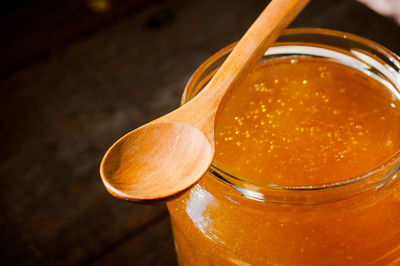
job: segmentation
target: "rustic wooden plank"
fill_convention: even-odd
[[[99,257],[92,261],[85,261],[82,265],[108,266],[109,265],[151,265],[155,266],[157,265],[162,266],[177,265],[174,245],[172,238],[171,225],[169,220],[169,216],[165,216],[150,228],[143,230],[140,234],[133,238],[131,238],[116,249],[110,251],[103,256]]]
[[[2,37],[0,44],[0,73],[4,72],[9,73],[18,67],[39,58],[47,57],[49,52],[54,48],[71,42],[85,34],[91,33],[97,28],[101,27],[126,14],[137,10],[158,0],[120,0],[116,1],[106,0],[88,0],[84,1],[80,0],[60,1],[42,0],[32,1],[25,0],[22,5],[21,3],[8,4],[7,13],[3,11],[0,17],[0,34]]]
[[[0,208],[2,212],[0,219],[1,261],[5,264],[61,264],[67,265],[91,262],[102,265],[115,261],[137,261],[145,265],[152,265],[154,255],[160,256],[160,261],[169,262],[174,255],[173,248],[167,249],[165,245],[173,242],[165,217],[166,208],[162,205],[148,206],[128,204],[108,196],[99,179],[98,168],[101,157],[109,145],[122,134],[176,107],[179,96],[189,76],[197,66],[214,52],[240,37],[266,3],[261,0],[238,1],[188,0],[168,0],[162,3],[144,8],[140,14],[134,13],[124,16],[120,20],[89,35],[78,38],[67,46],[54,49],[47,59],[33,63],[6,76],[0,82],[2,94],[0,98],[0,143],[2,150],[0,157]],[[376,14],[355,1],[315,0],[296,21],[294,26],[318,26],[338,29],[369,37],[399,53],[400,45],[399,35],[400,29],[395,23]],[[164,239],[159,248],[150,248],[155,239]],[[138,244],[146,247],[130,253]],[[166,252],[156,253],[164,248]]]

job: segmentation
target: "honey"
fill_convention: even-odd
[[[312,185],[336,182],[366,173],[384,162],[400,149],[400,101],[395,94],[378,81],[357,70],[326,59],[306,58],[272,60],[258,66],[227,99],[216,125],[216,151],[215,160],[249,181],[255,183],[268,183],[284,185]]]
[[[179,265],[384,265],[400,265],[400,121],[400,66],[400,59],[378,45],[358,37],[333,31],[316,29],[297,29],[288,31],[242,82],[239,86],[226,96],[217,117],[215,134],[216,148],[213,164],[197,184],[168,204]],[[214,63],[223,56],[223,51],[204,63],[193,76],[184,94],[189,95],[198,89],[195,84],[203,84],[213,71]]]

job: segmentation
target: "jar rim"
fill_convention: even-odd
[[[208,171],[219,180],[226,184],[233,187],[247,197],[257,200],[282,203],[282,192],[290,192],[293,193],[285,196],[288,203],[298,203],[306,201],[310,203],[306,194],[311,192],[314,198],[316,192],[321,191],[328,191],[333,192],[329,197],[323,196],[319,199],[314,199],[317,203],[329,201],[333,199],[344,198],[352,196],[374,188],[378,188],[383,185],[396,178],[400,171],[400,148],[384,162],[362,174],[334,182],[309,185],[281,185],[269,183],[256,184],[248,181],[236,173],[214,160]],[[368,39],[353,34],[335,30],[318,28],[294,28],[287,29],[282,33],[280,38],[282,37],[301,34],[305,35],[309,34],[312,35],[329,36],[361,44],[379,53],[388,59],[397,70],[398,80],[400,85],[400,57],[386,48]],[[199,91],[191,91],[195,84],[201,77],[206,70],[215,63],[215,60],[227,55],[234,47],[236,43],[232,43],[214,54],[201,64],[192,75],[184,89],[181,100],[181,104],[185,103],[193,97]],[[400,87],[398,83],[395,89],[400,91]],[[279,46],[278,42],[272,46]],[[297,195],[292,194],[297,193]]]

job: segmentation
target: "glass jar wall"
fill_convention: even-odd
[[[196,185],[168,204],[178,257],[179,265],[395,265],[400,262],[400,183],[398,179],[400,164],[400,151],[398,151],[380,165],[363,174],[332,183],[301,186],[288,186],[266,183],[252,183],[230,170],[229,166],[214,161],[209,170]],[[328,30],[316,29],[294,29],[286,31],[260,61],[260,63],[275,59],[304,57],[325,58],[355,68],[382,83],[398,98],[400,91],[399,58],[391,52],[372,42],[350,34]],[[201,65],[193,75],[185,89],[182,99],[182,104],[188,101],[201,90],[233,47],[231,45],[217,53]]]

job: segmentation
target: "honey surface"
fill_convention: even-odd
[[[269,61],[258,66],[227,99],[216,125],[216,148],[215,161],[219,164],[239,175],[244,180],[256,183],[268,183],[286,185],[307,185],[327,183],[343,180],[366,173],[384,162],[400,149],[400,102],[391,91],[376,80],[357,70],[326,59],[298,58]]]

